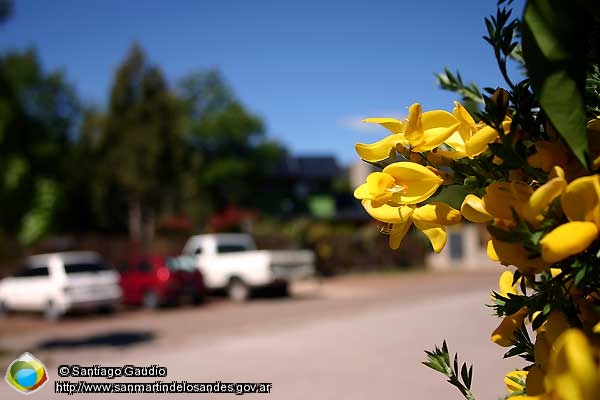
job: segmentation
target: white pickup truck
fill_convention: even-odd
[[[313,278],[315,271],[315,254],[309,250],[285,250],[281,251],[261,250],[256,250],[256,246],[251,236],[247,234],[203,234],[190,237],[183,248],[183,254],[195,257],[197,266],[203,274],[205,284],[208,289],[218,290],[225,289],[229,297],[236,301],[244,301],[250,297],[253,288],[272,287],[278,290],[280,294],[287,295],[290,281]]]

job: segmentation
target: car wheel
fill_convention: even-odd
[[[241,279],[237,278],[232,278],[229,283],[227,289],[227,293],[229,298],[234,301],[238,302],[242,302],[248,300],[250,296],[250,289]]]
[[[206,300],[206,296],[203,294],[197,294],[193,296],[193,303],[194,305],[198,305],[203,304]]]
[[[64,312],[61,308],[56,305],[53,300],[49,300],[46,305],[46,307],[44,311],[44,318],[49,321],[57,321],[63,316]]]
[[[157,291],[149,290],[144,293],[142,303],[143,308],[148,309],[154,309],[158,308],[160,304],[158,295]]]
[[[5,317],[8,315],[8,311],[9,311],[4,301],[0,301],[0,318]]]

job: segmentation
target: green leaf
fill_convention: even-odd
[[[586,121],[583,97],[585,89],[586,65],[586,27],[584,10],[575,2],[567,2],[560,0],[529,0],[525,9],[522,28],[523,46],[523,54],[535,94],[549,119],[582,164],[586,166],[589,151],[585,126]]]
[[[486,226],[489,233],[495,238],[499,240],[507,242],[512,243],[520,242],[522,240],[513,232],[507,231],[498,227],[491,225]]]
[[[429,198],[425,203],[441,202],[445,203],[456,209],[460,209],[461,206],[464,199],[469,193],[463,185],[452,185],[443,187],[441,191],[437,194]]]

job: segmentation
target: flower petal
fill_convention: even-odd
[[[374,207],[371,200],[362,200],[361,203],[368,214],[375,219],[379,221],[394,224],[400,224],[406,222],[409,218],[413,211],[413,207],[405,206],[395,207],[385,204],[378,207]]]
[[[464,217],[468,220],[472,222],[479,223],[484,223],[493,220],[493,216],[491,215],[485,210],[483,200],[476,196],[472,194],[468,194],[463,201],[461,208],[461,212]]]
[[[485,210],[494,217],[506,220],[513,220],[513,209],[521,216],[528,214],[529,207],[528,203],[533,191],[527,184],[518,182],[496,182],[489,185],[486,190],[486,194],[483,199]]]
[[[401,134],[404,128],[404,124],[401,121],[394,118],[369,118],[361,120],[362,122],[369,123],[375,123],[380,125],[389,130],[393,134]]]
[[[404,135],[413,146],[419,144],[423,139],[422,106],[418,103],[413,103],[409,108],[409,114],[405,129]]]
[[[444,127],[437,127],[425,130],[422,139],[421,143],[413,148],[413,151],[422,152],[429,151],[439,146],[443,143],[454,133],[455,133],[460,124],[456,123],[450,126]]]
[[[494,243],[492,239],[488,240],[486,250],[488,257],[493,261],[500,261],[499,257],[494,247]]]
[[[429,169],[419,164],[411,162],[396,162],[385,167],[383,172],[392,175],[396,180],[397,184],[406,186],[406,190],[394,194],[393,200],[399,203],[406,204],[415,204],[425,200],[435,193],[443,181],[439,176]]]
[[[513,314],[505,317],[501,323],[493,332],[491,336],[491,340],[495,343],[503,347],[508,347],[512,345],[514,340],[514,332],[522,325],[524,320],[528,313],[528,309],[524,307],[520,309],[520,310]]]
[[[579,178],[574,180],[568,184],[561,199],[563,211],[570,221],[589,221],[593,220],[594,209],[599,204],[599,189],[600,183],[598,174]]]
[[[369,192],[375,194],[379,194],[384,192],[395,184],[395,180],[393,176],[382,172],[373,172],[367,176],[366,181]]]
[[[446,244],[447,238],[445,227],[438,224],[423,221],[413,220],[415,227],[423,232],[427,237],[431,243],[435,253],[439,253],[443,248]]]
[[[359,143],[355,145],[355,149],[360,158],[367,161],[374,162],[385,160],[389,157],[391,150],[395,149],[397,145],[405,146],[408,144],[408,140],[399,134],[391,134],[381,140],[371,144],[365,144]]]
[[[357,199],[367,199],[371,198],[371,194],[368,189],[366,183],[364,183],[356,188],[354,191],[354,197]]]
[[[544,211],[549,206],[552,201],[562,194],[566,187],[567,183],[564,177],[554,177],[534,191],[529,200],[529,206],[533,215],[537,215]]]
[[[531,258],[531,254],[519,243],[511,243],[498,240],[493,238],[491,241],[491,246],[488,242],[488,256],[493,259],[490,254],[497,256],[502,265],[512,265],[517,267],[521,273],[526,274],[539,273],[545,270],[549,267],[549,263],[548,263],[540,257]]]
[[[489,126],[485,126],[478,131],[467,141],[466,146],[466,152],[469,157],[473,157],[485,151],[489,143],[490,143],[498,137],[498,131],[493,128]]]
[[[501,275],[499,279],[499,292],[502,296],[507,297],[507,294],[510,293],[516,295],[517,291],[516,285],[513,285],[513,281],[514,275],[511,271],[504,271]]]
[[[409,229],[412,224],[412,222],[409,218],[406,222],[398,224],[394,224],[392,229],[390,233],[389,244],[390,248],[394,250],[398,249],[402,240],[405,236]]]
[[[559,226],[543,237],[540,243],[542,247],[542,258],[549,263],[554,263],[581,252],[588,248],[591,243],[598,237],[598,228],[595,223],[587,221],[572,221]]]
[[[451,225],[459,223],[461,219],[461,215],[459,211],[444,203],[436,202],[424,205],[415,209],[412,215],[413,221],[419,221],[432,223],[440,225]]]
[[[596,399],[600,388],[598,377],[598,368],[594,359],[594,351],[585,334],[580,329],[572,328],[563,333],[556,341],[549,362],[549,366],[545,381],[546,389],[556,394],[558,399]]]

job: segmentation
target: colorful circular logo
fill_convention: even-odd
[[[11,364],[9,366],[6,375],[6,379],[7,383],[20,393],[26,394],[30,394],[41,388],[48,380],[48,378],[45,366],[38,360],[29,353],[26,352]]]

